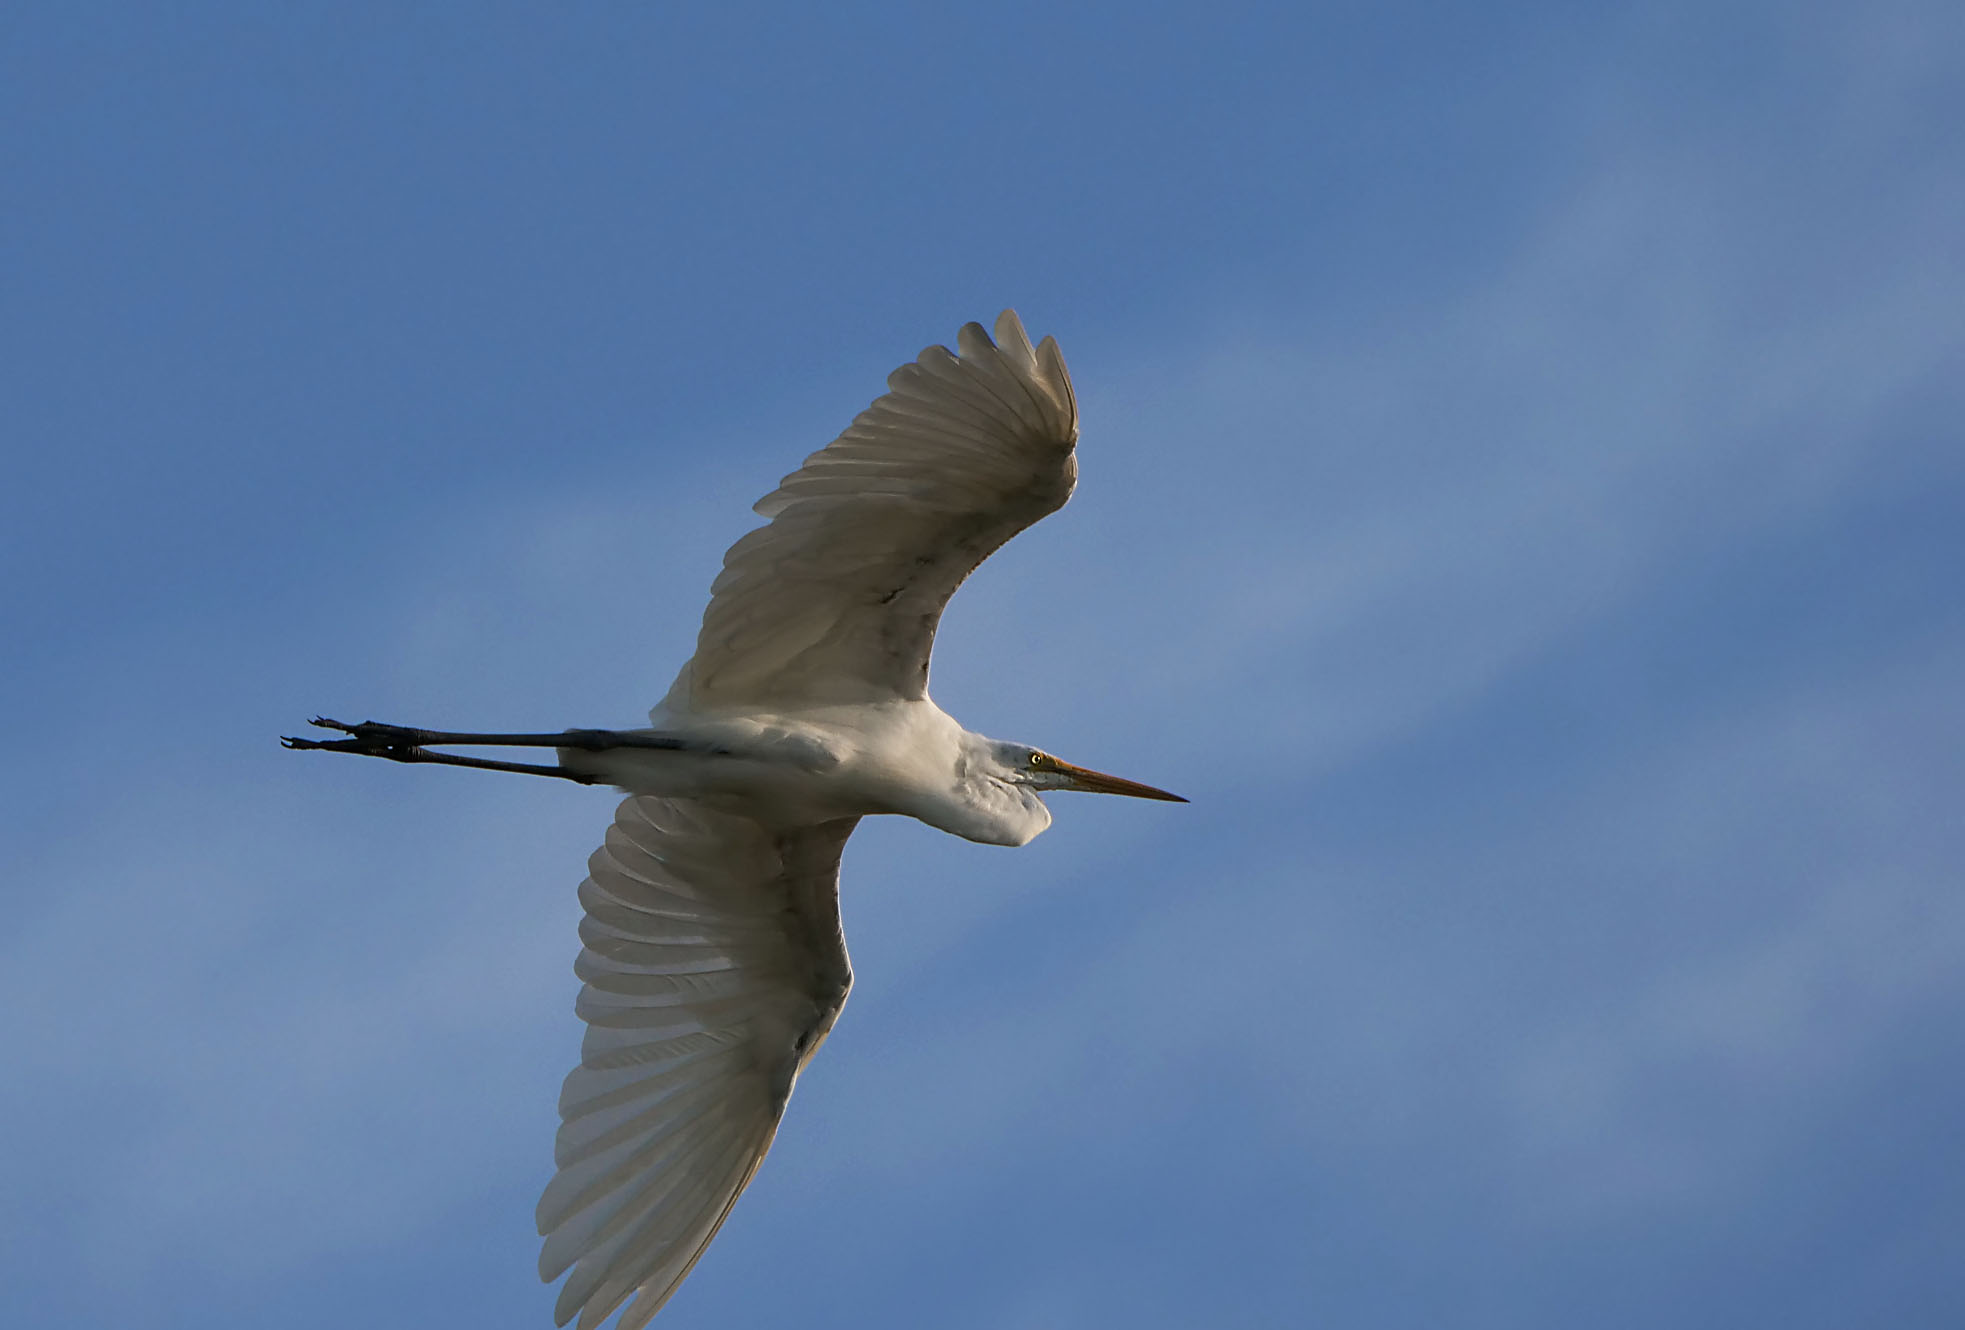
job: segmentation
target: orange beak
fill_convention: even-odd
[[[1051,762],[1056,772],[1069,778],[1069,783],[1064,788],[1078,791],[1102,793],[1173,802],[1190,802],[1183,797],[1158,788],[1081,767],[1053,758]]]

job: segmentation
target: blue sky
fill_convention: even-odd
[[[594,790],[282,753],[273,739],[315,712],[476,729],[634,724],[689,650],[710,577],[755,497],[846,423],[898,361],[1009,304],[1064,345],[1084,410],[1079,497],[1000,555],[954,602],[936,659],[936,699],[972,727],[1191,794],[1190,808],[1058,797],[1053,830],[1013,853],[880,819],[848,847],[844,909],[859,985],[762,1173],[660,1325],[1187,1327],[1951,1326],[1965,1297],[1965,597],[1965,20],[1955,4],[1854,5],[580,6],[20,5],[0,21],[0,623],[12,761],[1,770],[0,1285],[10,1323],[548,1326],[530,1212],[550,1169],[555,1091],[576,1050],[573,890],[612,805]]]

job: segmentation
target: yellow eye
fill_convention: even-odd
[[[1041,752],[1032,752],[1029,758],[1029,766],[1034,769],[1043,769],[1049,761],[1047,755]]]

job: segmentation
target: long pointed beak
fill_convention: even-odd
[[[1186,798],[1155,787],[1084,768],[1051,758],[1057,772],[1067,777],[1069,782],[1064,788],[1073,790],[1102,793],[1173,802],[1190,802]]]

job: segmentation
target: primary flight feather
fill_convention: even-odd
[[[1032,346],[1014,311],[1003,312],[992,337],[977,323],[961,328],[955,353],[936,345],[890,375],[888,391],[755,506],[769,520],[728,551],[693,654],[644,729],[492,735],[316,720],[347,739],[284,739],[288,746],[560,777],[628,792],[580,888],[582,1060],[562,1089],[555,1175],[538,1204],[542,1279],[565,1275],[555,1320],[590,1330],[618,1310],[621,1330],[644,1326],[691,1270],[767,1152],[798,1074],[830,1031],[852,983],[836,896],[841,850],[861,816],[903,813],[974,841],[1019,846],[1050,824],[1041,791],[1082,790],[1178,801],[1178,796],[966,731],[927,697],[928,661],[942,609],[961,582],[998,546],[1065,503],[1076,481],[1077,403],[1055,340]],[[555,748],[553,766],[432,751],[436,745]]]

